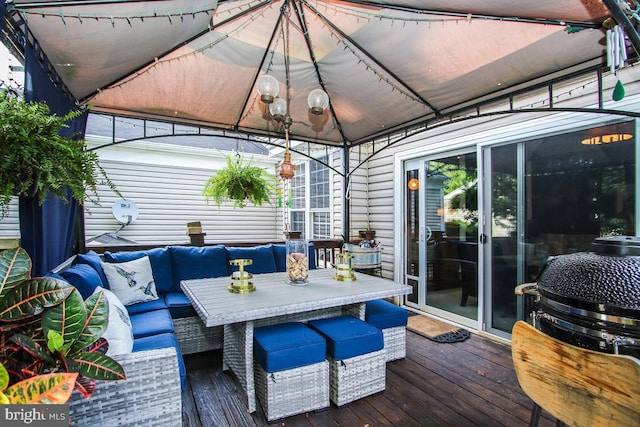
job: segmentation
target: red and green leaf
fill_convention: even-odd
[[[17,334],[12,337],[10,341],[14,343],[23,350],[30,354],[33,357],[37,359],[46,361],[50,363],[54,363],[54,361],[51,357],[42,346],[27,336],[22,334]]]
[[[64,281],[48,277],[44,278],[29,279],[10,289],[0,300],[0,320],[7,321],[18,321],[41,313],[46,308],[56,306],[66,299],[76,289],[71,285]]]
[[[80,335],[85,327],[87,320],[87,314],[81,294],[74,288],[71,294],[59,304],[45,311],[42,316],[42,325],[45,336],[49,337],[49,333],[52,331],[60,335],[64,341],[60,350],[62,354],[67,354],[69,349],[73,346],[76,340]]]
[[[77,363],[79,368],[78,371],[84,376],[98,380],[106,380],[110,381],[117,380],[122,380],[126,379],[126,375],[121,365],[106,355],[99,353],[93,353],[83,352],[74,356],[73,361]]]
[[[53,373],[33,377],[19,382],[7,388],[4,393],[12,404],[63,404],[68,401],[74,389],[78,373]]]
[[[21,248],[12,248],[0,252],[0,298],[15,286],[30,278],[31,266],[31,262],[30,258],[25,250]]]
[[[76,341],[68,353],[73,354],[82,351],[93,344],[103,335],[107,328],[108,322],[109,306],[103,291],[95,294],[94,294],[85,301],[86,309],[86,322],[81,332]]]

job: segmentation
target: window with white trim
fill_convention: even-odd
[[[324,156],[315,161],[306,161],[297,165],[297,169],[295,175],[291,181],[291,200],[290,217],[291,230],[302,231],[302,237],[308,239],[322,239],[331,238],[330,181],[330,169],[322,163],[328,163],[328,156]]]

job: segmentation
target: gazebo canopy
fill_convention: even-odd
[[[290,132],[292,139],[335,146],[357,145],[454,114],[469,111],[510,96],[523,88],[538,87],[591,70],[596,70],[606,64],[606,40],[603,22],[612,14],[600,0],[539,0],[532,2],[505,0],[397,0],[377,1],[355,0],[216,0],[119,1],[113,0],[39,1],[17,0],[7,6],[7,17],[21,31],[29,30],[29,40],[38,46],[72,96],[82,104],[90,105],[93,111],[197,125],[259,136],[281,137],[283,127],[268,114],[255,86],[259,77],[268,73],[280,81],[280,97],[286,93],[285,58],[289,61]],[[330,106],[321,116],[310,114],[306,95],[315,88],[322,88],[329,94]]]

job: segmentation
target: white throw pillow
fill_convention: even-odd
[[[119,263],[109,263],[101,262],[102,267],[108,282],[110,290],[120,299],[124,305],[129,305],[141,302],[152,301],[158,299],[158,297],[150,263],[148,255],[135,260]]]
[[[134,339],[133,334],[132,327],[127,310],[117,296],[110,291],[101,287],[97,287],[94,291],[94,294],[103,291],[109,305],[108,326],[103,336],[109,343],[107,355],[127,354],[132,352]]]

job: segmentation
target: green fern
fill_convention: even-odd
[[[271,203],[271,197],[275,188],[275,177],[262,168],[256,166],[252,166],[250,161],[245,164],[243,159],[239,153],[234,156],[226,156],[227,162],[227,166],[217,172],[206,181],[202,194],[208,202],[213,200],[219,208],[223,202],[232,201],[234,209],[239,207],[244,209],[248,201],[256,206],[262,206],[264,202]]]
[[[97,185],[105,184],[119,195],[118,191],[98,162],[97,154],[87,149],[84,140],[63,137],[58,134],[59,129],[68,127],[67,122],[80,115],[81,111],[73,111],[64,116],[51,115],[47,104],[40,102],[26,102],[12,95],[7,91],[0,91],[0,219],[6,215],[9,202],[14,196],[25,197],[36,197],[41,205],[49,192],[66,202],[67,188],[71,189],[71,197],[81,203],[88,201],[98,204]]]

